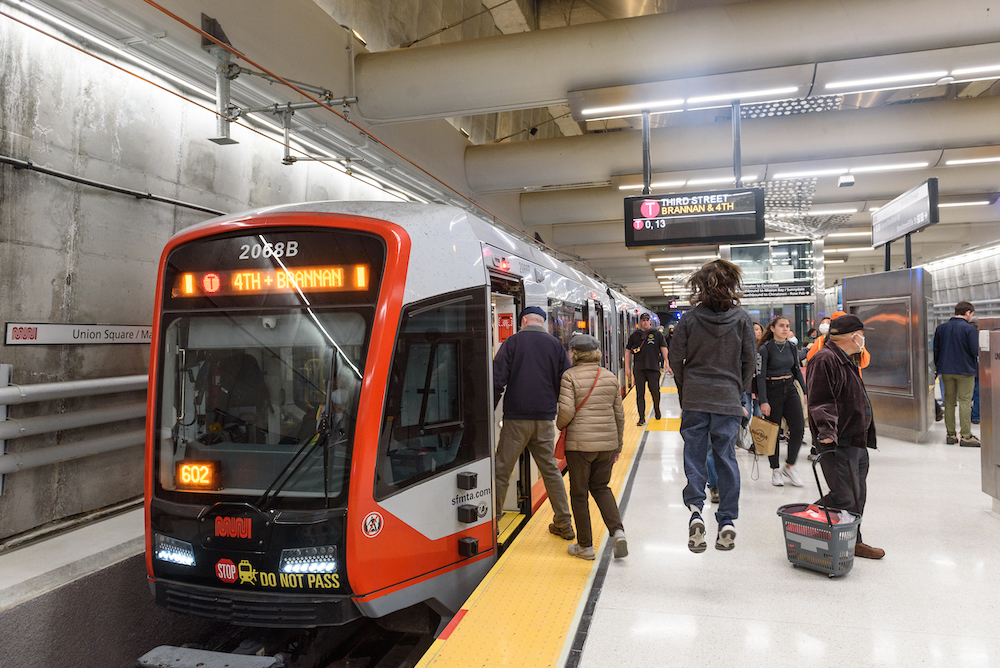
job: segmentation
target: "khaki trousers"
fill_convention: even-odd
[[[970,437],[972,433],[971,413],[972,409],[972,401],[975,384],[975,375],[941,374],[944,382],[944,394],[946,430],[949,435],[956,435],[955,407],[957,402],[962,437]]]
[[[524,420],[504,419],[496,452],[496,484],[495,488],[498,520],[503,514],[503,505],[513,470],[522,452],[527,449],[535,461],[547,492],[554,514],[554,523],[559,527],[573,527],[568,497],[563,481],[562,475],[557,466],[554,455],[556,433],[553,420]]]

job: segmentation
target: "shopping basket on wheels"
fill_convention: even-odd
[[[829,508],[812,504],[799,503],[781,506],[777,512],[782,521],[788,560],[794,565],[824,573],[832,577],[846,575],[853,566],[856,543],[862,516],[849,511]],[[819,460],[819,456],[813,463],[813,470],[820,496],[823,496],[816,465]]]

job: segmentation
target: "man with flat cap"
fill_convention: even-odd
[[[848,510],[863,515],[867,491],[866,481],[869,468],[868,448],[876,448],[876,436],[871,405],[858,369],[851,356],[865,349],[864,325],[856,315],[844,315],[831,320],[828,339],[810,362],[807,377],[810,425],[818,440],[821,464],[830,492],[816,502],[829,507]],[[857,557],[880,559],[885,555],[884,550],[864,544],[859,527],[855,551]]]
[[[547,331],[545,325],[546,313],[541,307],[529,306],[520,312],[520,330],[505,340],[494,358],[494,390],[495,406],[504,395],[503,423],[496,454],[496,490],[497,518],[502,517],[504,501],[512,472],[521,453],[527,448],[536,462],[554,512],[554,519],[549,531],[569,541],[575,538],[567,493],[554,456],[556,436],[554,422],[557,414],[562,374],[572,365],[561,342]]]

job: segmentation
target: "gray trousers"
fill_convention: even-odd
[[[560,527],[572,527],[572,520],[569,502],[562,475],[557,466],[554,455],[556,432],[553,420],[524,420],[504,419],[496,452],[496,485],[495,489],[498,519],[503,516],[503,505],[513,470],[521,453],[527,449],[536,462],[554,512],[554,523]]]

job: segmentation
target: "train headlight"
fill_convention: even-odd
[[[188,566],[195,566],[195,558],[192,544],[187,542],[157,533],[154,536],[154,554],[157,559],[166,562]]]
[[[336,571],[336,546],[316,547],[286,549],[282,550],[279,563],[279,570],[283,573],[332,573]]]

